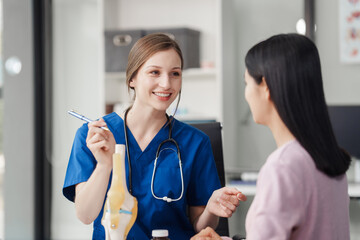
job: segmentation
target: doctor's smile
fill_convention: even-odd
[[[159,99],[160,100],[166,101],[170,99],[170,96],[173,94],[169,93],[157,92],[153,92]]]

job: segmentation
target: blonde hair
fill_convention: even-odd
[[[144,36],[135,43],[130,52],[128,56],[128,64],[126,70],[126,82],[129,93],[130,93],[130,89],[134,90],[134,88],[130,86],[130,83],[144,63],[153,55],[158,52],[173,49],[177,52],[181,60],[181,69],[183,69],[183,58],[181,50],[177,42],[167,35],[162,33],[155,33]],[[177,110],[180,100],[181,94],[181,90],[180,90],[175,112]],[[133,100],[136,96],[135,90]]]

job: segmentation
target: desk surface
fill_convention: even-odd
[[[255,183],[251,182],[252,183],[240,182],[233,182],[235,183],[230,183],[225,185],[229,187],[234,187],[238,189],[244,194],[250,196],[251,196],[255,195],[256,191],[256,187]],[[350,197],[353,198],[360,198],[360,183],[349,182],[348,187],[348,192]]]
[[[360,198],[360,183],[349,182],[348,189],[349,196],[353,198]]]

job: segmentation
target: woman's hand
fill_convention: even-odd
[[[107,125],[102,118],[100,120],[92,122],[88,124],[88,134],[86,140],[87,147],[88,147],[94,156],[98,163],[98,165],[101,165],[112,168],[112,156],[115,151],[115,140],[113,134],[109,131],[105,130],[99,127],[104,127]]]
[[[222,239],[212,228],[208,227],[202,230],[197,234],[190,239],[191,240],[220,240]]]
[[[239,205],[241,200],[242,201],[246,201],[247,197],[235,188],[225,187],[222,188],[215,191],[214,191],[207,204],[205,211],[207,211],[210,213],[220,217],[224,217],[228,218],[232,216],[236,209]]]

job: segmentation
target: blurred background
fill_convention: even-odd
[[[65,199],[62,194],[62,187],[72,143],[76,130],[83,123],[68,115],[67,110],[74,109],[92,119],[96,119],[111,111],[121,112],[131,101],[125,85],[125,72],[127,53],[135,41],[145,34],[156,31],[162,31],[176,37],[184,52],[186,68],[183,73],[182,97],[177,116],[180,120],[201,122],[220,121],[223,126],[223,138],[224,160],[228,185],[246,181],[253,190],[257,173],[267,157],[276,147],[270,131],[264,127],[253,123],[250,111],[244,98],[244,58],[247,51],[252,45],[275,34],[294,32],[307,35],[315,42],[319,49],[322,65],[325,94],[329,106],[350,109],[349,115],[333,113],[339,118],[340,137],[344,119],[354,118],[349,136],[344,136],[356,145],[349,147],[344,143],[344,148],[355,149],[353,165],[348,172],[349,181],[355,183],[358,159],[356,149],[360,149],[359,131],[360,113],[360,70],[358,53],[360,37],[360,18],[355,13],[350,22],[345,20],[347,11],[360,12],[360,2],[355,0],[326,1],[322,0],[223,0],[151,0],[73,0],[0,0],[0,130],[0,239],[91,239],[92,225],[84,225],[77,219],[73,203]],[[250,191],[248,201],[241,206],[229,221],[230,235],[245,233],[244,224],[246,213],[254,196]],[[351,239],[360,239],[360,215],[359,194],[355,192],[350,203]]]

